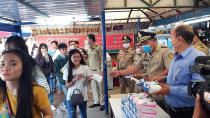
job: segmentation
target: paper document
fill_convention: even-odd
[[[102,82],[103,78],[104,77],[98,74],[93,74],[92,78],[91,76],[90,78],[99,82]]]
[[[69,62],[67,62],[60,70],[60,72],[64,73],[64,70],[68,68],[69,68]]]

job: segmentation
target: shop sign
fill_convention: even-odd
[[[61,36],[37,36],[37,38],[38,44],[42,43],[46,43],[47,44],[50,51],[52,50],[51,43],[51,42],[55,40],[59,42],[58,43],[64,42],[65,43],[68,45],[68,42],[72,40],[78,40],[80,43],[80,47],[83,48],[87,49],[88,47],[87,36],[85,35],[76,35],[72,36],[68,35],[65,35]],[[106,35],[106,47],[108,50],[121,49],[123,48],[122,39],[122,37],[125,35],[129,35],[127,36],[131,37],[131,38],[133,42],[133,34],[113,34],[111,35]],[[96,36],[96,40],[97,44],[102,45],[102,35],[94,35]],[[131,43],[131,46],[133,46],[133,43]],[[69,49],[69,46],[68,47]]]

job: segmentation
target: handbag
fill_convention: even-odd
[[[70,99],[70,104],[73,105],[81,105],[84,101],[83,95],[82,94],[79,89],[74,89]]]

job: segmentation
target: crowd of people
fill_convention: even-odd
[[[102,47],[96,43],[96,39],[94,34],[88,34],[87,37],[89,47],[87,51],[79,47],[79,42],[74,40],[70,41],[68,45],[61,42],[60,44],[56,41],[52,41],[51,45],[53,49],[53,53],[51,56],[48,52],[48,46],[44,43],[39,44],[39,46],[34,45],[32,53],[30,55],[24,39],[18,36],[12,36],[8,38],[5,44],[5,50],[0,57],[0,110],[0,116],[6,116],[18,118],[35,118],[42,117],[49,118],[53,117],[53,112],[56,108],[53,103],[53,97],[54,93],[58,88],[58,94],[64,94],[65,99],[61,103],[63,107],[67,109],[69,114],[69,118],[76,118],[76,114],[77,106],[79,106],[80,112],[82,118],[87,118],[87,108],[88,94],[87,84],[90,82],[92,90],[93,100],[93,104],[89,106],[89,108],[100,107],[99,110],[102,111],[105,109],[103,83],[93,79],[93,74],[97,74],[103,76],[103,64]],[[138,39],[135,51],[131,47],[131,38],[128,36],[123,36],[122,39],[124,49],[120,50],[117,57],[117,65],[115,71],[108,73],[111,76],[120,78],[120,89],[122,94],[126,93],[126,87],[128,87],[130,93],[136,92],[137,93],[141,92],[140,89],[131,78],[132,76],[138,79],[143,78],[148,81],[158,81],[161,87],[160,90],[152,94],[153,98],[161,108],[162,108],[173,118],[180,118],[184,117],[189,118],[201,118],[208,117],[207,112],[200,112],[201,107],[198,95],[195,108],[195,99],[189,98],[187,88],[189,81],[194,80],[200,80],[204,79],[200,75],[189,71],[189,66],[193,64],[197,56],[204,56],[209,54],[208,49],[198,38],[197,32],[187,25],[181,25],[174,28],[171,32],[171,40],[174,50],[169,49],[168,47],[162,46],[157,42],[154,33],[146,32],[138,32]],[[111,61],[109,54],[107,54],[108,59]],[[70,50],[68,51],[67,49],[69,44]]]

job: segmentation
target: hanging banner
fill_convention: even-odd
[[[87,49],[88,48],[88,44],[87,37],[86,35],[73,35],[75,36],[71,35],[72,36],[68,35],[65,35],[61,36],[37,36],[37,38],[36,38],[38,42],[38,44],[42,43],[46,43],[48,47],[49,51],[53,51],[52,50],[51,42],[55,40],[59,42],[57,43],[62,43],[62,42],[67,44],[69,50],[69,44],[68,46],[69,40],[70,41],[73,40],[78,40],[80,44],[79,44],[81,48],[83,48]],[[106,35],[106,46],[107,50],[122,49],[123,47],[122,41],[122,37],[125,35],[129,36],[132,40],[131,46],[133,46],[133,34],[114,34],[110,35]],[[100,45],[102,45],[102,35],[95,35],[96,39],[96,43]]]

